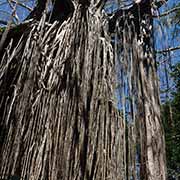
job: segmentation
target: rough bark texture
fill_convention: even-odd
[[[138,64],[139,72],[138,79],[139,77],[138,90],[138,99],[137,101],[139,105],[139,119],[142,127],[140,128],[141,134],[141,152],[143,159],[141,163],[145,168],[144,172],[145,176],[141,173],[143,179],[154,180],[166,180],[166,172],[165,149],[165,145],[164,134],[161,120],[160,115],[160,109],[159,88],[158,79],[156,70],[156,66],[153,51],[153,44],[152,40],[153,36],[152,29],[153,31],[153,24],[151,14],[150,14],[146,14],[142,17],[141,28],[141,37],[144,42],[140,47],[137,56],[139,62]]]
[[[1,89],[0,93],[1,99],[1,125],[0,174],[14,174],[23,177],[28,177],[35,180],[40,179],[64,180],[83,179],[124,179],[123,168],[123,160],[121,143],[124,136],[123,130],[123,125],[115,104],[114,97],[114,88],[115,84],[114,75],[114,62],[112,48],[110,44],[110,39],[107,33],[107,23],[106,19],[99,9],[92,3],[88,8],[81,3],[75,2],[75,11],[72,17],[60,26],[55,22],[52,26],[45,25],[45,17],[42,17],[40,23],[33,23],[31,32],[27,38],[22,38],[16,48],[10,46],[1,61],[1,79],[0,83]]]
[[[29,23],[28,31],[16,43],[11,40],[8,46],[4,51],[0,64],[0,150],[0,175],[16,175],[23,178],[27,177],[31,180],[45,179],[50,180],[99,180],[121,180],[137,178],[137,155],[140,156],[141,172],[141,180],[165,180],[164,140],[160,117],[158,83],[150,38],[151,34],[150,26],[152,25],[150,14],[150,3],[142,6],[147,8],[144,14],[140,6],[136,5],[131,13],[116,19],[115,54],[113,50],[108,32],[108,20],[102,9],[103,1],[77,1],[72,1],[74,5],[74,11],[72,16],[66,16],[66,20],[61,24],[56,21],[52,24],[45,23],[46,13],[41,17],[40,22],[33,21]],[[128,88],[130,117],[127,118],[126,92]],[[122,99],[122,112],[115,101],[120,95]],[[116,82],[120,82],[119,95],[115,98]]]
[[[117,53],[117,59],[119,80],[123,86],[120,91],[122,98],[122,104],[124,111],[124,117],[128,126],[127,131],[128,137],[127,142],[126,155],[128,164],[127,173],[127,178],[130,179],[132,178],[137,179],[133,172],[136,171],[134,167],[135,161],[137,164],[137,155],[140,154],[140,175],[142,180],[166,180],[166,171],[165,148],[164,134],[162,124],[160,117],[160,111],[159,88],[155,60],[153,52],[153,25],[151,11],[150,1],[143,1],[145,2],[136,7],[131,8],[131,12],[125,11],[125,16],[121,16],[118,20],[116,32],[116,44],[115,42],[116,49],[121,49]],[[140,149],[137,153],[136,149],[140,145]],[[118,13],[124,14],[120,10]],[[142,7],[146,7],[146,9],[142,9]],[[129,100],[126,100],[127,96]],[[130,115],[127,115],[128,111]]]

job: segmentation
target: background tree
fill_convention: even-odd
[[[180,134],[179,127],[180,129],[180,109],[179,111],[180,103],[180,78],[179,80],[180,74],[180,65],[178,62],[173,68],[171,75],[174,81],[175,85],[175,91],[171,91],[172,96],[172,100],[171,98],[170,102],[166,102],[162,107],[162,113],[165,130],[166,144],[167,161],[168,173],[170,179],[178,179],[178,178],[180,174],[180,155],[179,157],[180,150],[180,146],[179,142]],[[169,109],[169,108],[171,108],[171,112]]]
[[[158,29],[157,33],[163,35],[157,40],[163,42],[162,45],[156,44],[161,47],[157,49],[162,49],[159,55],[158,53],[156,58],[159,63],[158,67],[160,76],[161,87],[162,111],[163,124],[165,129],[166,147],[167,162],[168,172],[168,179],[179,179],[179,165],[180,161],[179,156],[179,146],[178,139],[176,138],[176,134],[178,138],[179,130],[178,130],[180,118],[178,115],[179,107],[178,101],[179,103],[178,95],[179,91],[178,88],[178,84],[179,54],[179,43],[180,45],[179,36],[179,15],[180,9],[178,1],[173,1],[162,10],[161,11],[159,17],[160,17],[157,22],[156,27]],[[160,26],[157,25],[159,22]],[[161,38],[166,40],[161,40]]]

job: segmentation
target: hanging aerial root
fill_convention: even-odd
[[[10,44],[1,61],[0,92],[1,99],[0,106],[0,111],[2,115],[0,118],[1,134],[0,159],[0,174],[6,174],[17,175],[23,178],[28,177],[32,180],[43,179],[53,180],[94,179],[109,179],[113,180],[118,179],[124,180],[124,155],[121,150],[123,146],[124,132],[123,134],[124,125],[117,110],[114,98],[115,78],[115,69],[112,49],[109,38],[106,31],[107,23],[106,19],[99,9],[83,9],[82,4],[77,3],[73,16],[66,21],[61,25],[56,22],[49,26],[45,22],[45,17],[42,17],[39,23],[32,24],[32,30],[26,38],[22,38],[16,48]]]

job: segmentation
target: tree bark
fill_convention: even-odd
[[[16,44],[11,39],[8,47],[4,49],[0,64],[0,139],[0,172],[1,176],[14,175],[32,180],[42,179],[55,180],[96,180],[100,179],[121,180],[136,178],[137,174],[136,165],[136,143],[140,144],[141,168],[141,180],[165,180],[166,175],[163,130],[161,124],[158,83],[151,39],[151,30],[152,22],[150,1],[146,4],[137,4],[131,8],[130,13],[126,10],[125,17],[122,11],[120,17],[116,17],[111,23],[119,22],[117,29],[120,42],[121,56],[124,61],[120,63],[130,81],[129,80],[130,97],[137,109],[132,109],[133,123],[131,124],[121,117],[123,112],[119,112],[115,96],[116,84],[116,61],[108,32],[109,28],[108,19],[102,8],[105,1],[87,1],[76,0],[70,1],[73,5],[70,17],[68,12],[63,21],[48,24],[46,14],[42,14],[40,20],[29,23],[28,31],[21,37],[16,38]],[[53,12],[55,18],[57,13]],[[140,140],[136,141],[139,135]],[[127,127],[125,123],[129,123]]]
[[[124,134],[121,130],[124,126],[115,104],[115,97],[114,93],[115,81],[115,77],[113,53],[109,37],[107,33],[107,21],[100,8],[96,6],[96,2],[92,1],[89,5],[74,0],[74,15],[61,25],[56,22],[49,26],[45,21],[45,15],[41,18],[40,22],[34,22],[31,26],[32,29],[27,37],[22,37],[17,46],[13,47],[10,43],[1,61],[0,86],[0,94],[1,98],[0,109],[1,114],[0,119],[1,130],[0,162],[0,175],[13,175],[34,180],[40,179],[56,180],[91,179],[125,179],[123,167],[124,159],[122,151],[122,145]]]
[[[146,167],[144,173],[147,175],[141,174],[143,179],[154,180],[166,180],[166,167],[165,146],[164,133],[161,118],[159,92],[159,84],[157,74],[156,63],[154,58],[153,39],[153,24],[151,12],[149,10],[149,14],[144,14],[144,17],[142,17],[142,21],[144,20],[144,23],[142,22],[141,33],[141,37],[144,42],[142,47],[143,49],[138,52],[144,53],[144,55],[138,53],[139,61],[139,79],[140,81],[138,89],[139,89],[138,102],[142,109],[139,109],[140,115],[141,113],[142,119],[140,116],[140,122],[142,125],[142,132],[143,138],[141,135],[141,142],[142,146],[141,151],[142,157],[142,165]]]
[[[126,10],[125,11],[121,10],[117,11],[115,15],[110,22],[117,21],[115,30],[119,41],[116,45],[120,52],[117,52],[120,60],[120,78],[127,78],[127,83],[125,79],[121,84],[125,85],[126,96],[130,96],[130,105],[132,102],[131,115],[131,119],[125,118],[127,119],[126,123],[132,125],[135,129],[137,123],[137,129],[131,135],[131,127],[128,131],[128,160],[128,167],[127,177],[130,179],[133,175],[133,166],[132,162],[137,161],[136,159],[137,153],[133,158],[132,154],[133,146],[133,140],[135,136],[139,137],[140,152],[136,152],[140,155],[140,179],[147,180],[166,180],[166,169],[165,146],[164,134],[160,114],[160,110],[159,87],[155,60],[154,56],[153,41],[153,21],[151,11],[151,5],[152,1],[142,1],[141,3],[130,8],[130,11]],[[123,16],[118,17],[118,13]],[[126,108],[127,104],[125,104],[123,108]]]

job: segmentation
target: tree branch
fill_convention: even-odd
[[[37,3],[36,7],[32,10],[34,11],[30,11],[32,12],[27,16],[26,20],[33,18],[34,19],[39,20],[40,19],[42,15],[44,10],[45,10],[46,6],[46,4],[47,0],[38,0]]]
[[[166,49],[162,50],[158,50],[155,52],[159,54],[162,53],[166,53],[171,51],[180,50],[180,46],[176,46],[178,47],[173,47]]]
[[[14,3],[18,3],[16,4],[18,5],[28,10],[29,11],[30,11],[34,10],[25,4],[21,2],[14,0],[10,0]]]
[[[168,0],[160,0],[157,2],[158,1],[152,2],[152,5],[156,7],[158,9],[162,7],[165,3],[167,3]]]
[[[180,6],[176,7],[165,12],[159,15],[155,16],[152,16],[156,18],[157,18],[166,16],[176,11],[180,10]]]

